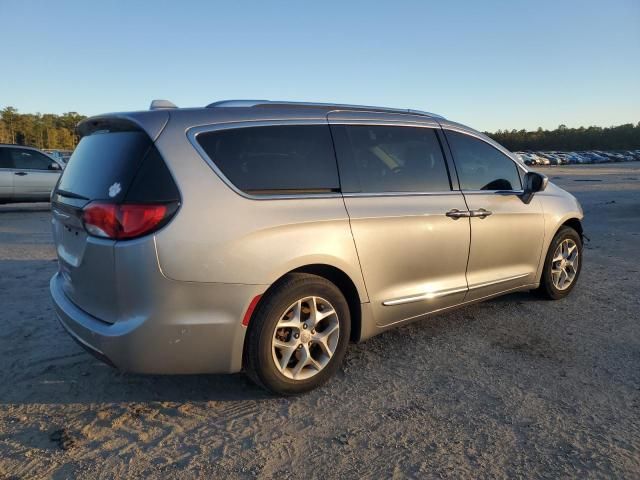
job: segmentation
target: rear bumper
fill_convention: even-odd
[[[135,314],[111,324],[94,317],[77,307],[64,293],[62,277],[58,272],[50,280],[50,290],[58,319],[73,339],[95,356],[121,370],[138,373],[161,374],[234,373],[241,370],[244,339],[246,329],[240,323],[251,300],[267,288],[259,285],[221,284],[202,284],[182,282],[171,282],[167,287],[172,291],[158,292],[156,305],[150,306],[146,315]]]

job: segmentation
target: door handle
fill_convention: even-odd
[[[477,217],[483,219],[490,215],[492,215],[492,212],[487,210],[483,208],[480,209],[471,211],[470,214],[471,217]]]
[[[27,172],[15,172],[15,175],[18,176],[24,176],[28,174]]]
[[[457,209],[453,209],[445,213],[446,216],[454,219],[455,220],[459,219],[457,218],[469,217],[471,216],[471,212],[467,211],[461,211]]]

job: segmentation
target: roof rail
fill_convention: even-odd
[[[156,99],[151,102],[150,106],[150,110],[165,109],[170,109],[177,108],[177,106],[173,103],[167,100],[157,99]]]
[[[311,107],[315,106],[332,108],[363,109],[375,111],[380,111],[394,113],[407,113],[444,119],[441,115],[425,111],[410,109],[403,109],[384,107],[346,104],[321,103],[317,102],[274,101],[264,100],[222,100],[207,105],[207,108],[223,107],[252,107],[262,105],[307,106]]]
[[[207,108],[220,107],[251,107],[257,105],[268,103],[273,103],[268,100],[253,100],[238,99],[234,100],[224,100],[211,103],[207,105]]]

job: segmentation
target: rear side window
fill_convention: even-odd
[[[460,183],[461,190],[518,190],[522,188],[517,166],[512,160],[494,147],[479,139],[462,133],[451,131],[445,132],[453,154]]]
[[[250,127],[220,130],[197,134],[197,141],[209,157],[226,177],[239,189],[247,193],[257,194],[324,193],[339,191],[339,181],[336,162],[330,132],[328,125],[283,125],[273,126]]]
[[[99,199],[119,201],[123,199],[142,161],[152,144],[146,133],[139,131],[123,131],[110,133],[96,133],[83,137],[70,159],[62,176],[57,190],[70,193],[93,200]]]
[[[391,126],[361,125],[334,125],[332,129],[341,170],[343,192],[379,193],[386,192],[435,192],[451,190],[448,172],[438,138],[434,130],[430,128]]]

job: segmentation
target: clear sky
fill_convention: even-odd
[[[256,98],[366,104],[429,110],[483,130],[591,125],[607,126],[640,121],[640,0],[418,1],[192,1],[136,0],[64,1],[0,0],[2,35],[0,51],[0,107],[14,106],[21,112],[77,112],[89,115],[112,111],[146,109],[153,98],[166,98],[181,106],[201,106],[219,99]]]

